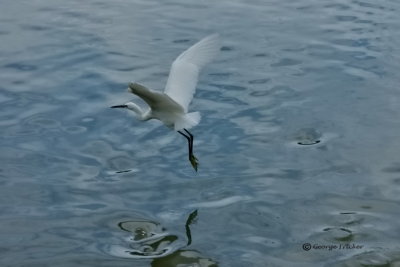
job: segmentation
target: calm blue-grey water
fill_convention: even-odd
[[[285,1],[275,0],[167,1],[125,0],[51,1],[47,0],[19,1],[5,0],[0,4],[0,266],[7,266],[314,266],[400,266],[400,52],[400,3],[395,0],[315,0]],[[201,163],[196,174],[188,162],[186,140],[157,121],[139,122],[126,112],[108,107],[137,99],[126,91],[128,81],[135,81],[157,90],[163,89],[171,63],[180,52],[212,32],[220,32],[223,45],[220,55],[202,72],[191,110],[202,112],[202,121],[192,132],[195,136],[195,153]]]

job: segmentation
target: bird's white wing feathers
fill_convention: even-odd
[[[174,101],[173,101],[167,97],[163,93],[151,90],[144,86],[137,83],[129,83],[129,85],[128,90],[132,93],[138,96],[148,104],[153,111],[162,110],[164,109],[171,110],[175,107],[179,108]]]
[[[172,65],[165,89],[165,93],[184,108],[185,112],[188,112],[188,107],[194,95],[199,74],[203,66],[209,63],[216,56],[220,49],[219,34],[213,34],[206,37],[195,44],[179,55]]]

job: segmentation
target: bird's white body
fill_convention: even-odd
[[[219,37],[216,33],[203,39],[185,51],[173,62],[164,92],[159,92],[151,90],[137,83],[130,83],[128,90],[141,98],[148,104],[150,108],[144,112],[136,103],[129,102],[124,105],[128,109],[134,111],[137,118],[141,120],[157,119],[161,121],[168,127],[178,131],[182,129],[189,129],[199,123],[201,117],[199,112],[194,112],[188,113],[188,107],[194,95],[199,74],[202,68],[214,58],[220,50]]]
[[[184,128],[188,129],[196,125],[200,120],[200,116],[199,112],[186,113],[182,106],[166,94],[158,92],[152,91],[136,83],[129,83],[129,91],[143,99],[151,107],[145,111],[141,110],[141,108],[134,103],[130,102],[127,103],[127,108],[135,112],[137,118],[144,121],[152,119],[157,119],[161,121],[168,127],[177,130],[179,130]]]

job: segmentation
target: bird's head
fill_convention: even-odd
[[[142,120],[144,115],[143,110],[136,104],[131,102],[127,102],[127,103],[120,105],[115,105],[110,107],[113,108],[123,108],[128,109],[134,112],[136,116],[139,120]]]
[[[136,104],[131,102],[127,102],[127,103],[120,105],[111,106],[111,108],[124,108],[137,112],[139,111],[140,112],[142,111],[140,107]]]

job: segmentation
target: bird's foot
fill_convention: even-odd
[[[195,170],[197,173],[198,167],[198,160],[192,153],[189,157],[189,160],[192,166]]]

